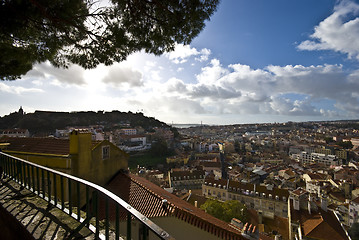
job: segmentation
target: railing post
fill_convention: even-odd
[[[147,240],[148,238],[148,229],[146,225],[144,224],[142,224],[142,240]]]
[[[41,181],[42,189],[43,199],[45,199],[45,180],[44,173],[44,169],[41,169]]]
[[[50,204],[51,200],[51,184],[50,173],[51,172],[47,171],[47,177],[48,191],[48,201]]]
[[[108,199],[106,196],[105,201],[105,236],[106,240],[109,240],[109,206]]]
[[[57,196],[57,183],[56,178],[57,176],[54,172],[53,175],[53,179],[54,193],[54,203],[56,207],[58,201]]]
[[[77,218],[79,221],[81,216],[80,213],[80,209],[81,211],[80,206],[81,208],[80,204],[81,206],[80,201],[80,183],[78,182],[76,182],[77,190],[77,216],[78,214]]]
[[[93,214],[95,217],[95,229],[96,227],[95,236],[97,240],[99,237],[99,231],[100,233],[99,224],[98,207],[98,193],[96,189],[94,189],[93,196]]]
[[[31,180],[30,169],[30,165],[28,164],[26,164],[27,168],[27,172],[28,186],[29,190],[31,187]]]
[[[90,211],[89,200],[89,187],[90,186],[86,185],[86,217],[87,219],[90,215]],[[89,225],[90,224],[85,225],[88,227]]]
[[[120,232],[119,223],[120,219],[119,212],[119,206],[116,202],[116,212],[115,217],[116,215],[115,224],[115,239],[118,240],[120,236]]]
[[[71,181],[70,179],[66,179],[68,180],[68,190],[69,198],[68,196],[69,202],[68,200],[69,206],[69,213],[71,217],[72,213],[72,194]]]
[[[32,178],[32,186],[33,192],[37,191],[35,189],[36,184],[35,186],[35,177],[34,170],[34,166],[31,166]]]
[[[61,209],[64,210],[65,206],[64,190],[63,176],[60,176],[60,183],[61,199]]]
[[[149,220],[143,215],[129,205],[122,199],[104,188],[80,178],[45,167],[14,157],[4,153],[0,152],[0,166],[3,170],[3,174],[7,176],[10,180],[18,182],[21,186],[29,189],[44,199],[48,198],[48,204],[54,203],[56,207],[61,208],[64,212],[73,217],[73,207],[77,205],[77,216],[76,220],[82,223],[71,234],[75,234],[86,225],[94,234],[96,239],[102,238],[110,239],[110,228],[115,227],[115,239],[120,239],[120,221],[126,215],[122,215],[122,211],[121,206],[127,213],[127,219],[123,219],[127,224],[127,230],[126,235],[128,240],[132,238],[132,219],[139,222],[141,228],[139,233],[139,238],[145,240],[149,238],[149,231],[153,232],[161,239],[172,239],[168,234]],[[86,217],[81,219],[81,205],[85,199],[81,200],[81,189],[86,192]],[[100,209],[102,210],[102,203],[104,203],[105,212],[104,217],[105,237],[100,232]],[[60,179],[61,205],[57,203],[60,199],[57,189],[57,175]],[[113,201],[115,204],[115,213],[110,212],[110,207]],[[64,204],[68,197],[69,210]],[[90,223],[93,216],[95,219],[95,223]],[[115,226],[109,225],[113,222]],[[76,193],[72,194],[75,189]],[[115,215],[115,219],[111,218]],[[46,188],[46,182],[48,185]]]
[[[128,212],[127,215],[127,239],[131,239],[131,220],[132,216],[130,212]]]
[[[36,168],[36,172],[37,184],[37,192],[40,197],[40,183],[39,172],[39,168]]]

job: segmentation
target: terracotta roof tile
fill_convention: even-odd
[[[0,139],[0,143],[11,143],[5,150],[9,151],[24,152],[31,153],[48,154],[65,155],[69,155],[69,149],[70,143],[69,139],[47,138],[33,138],[11,137],[4,137]],[[92,147],[94,147],[102,141],[92,141]]]
[[[297,221],[301,224],[302,228],[303,235],[310,238],[317,239],[325,239],[348,240],[348,238],[340,223],[333,212],[329,210],[324,212],[320,207],[317,211],[312,211],[310,215],[307,210],[302,209],[300,210],[294,210],[291,202],[291,211],[292,221]]]
[[[220,184],[222,188],[228,185],[228,190],[231,192],[238,192],[239,194],[239,190],[243,191],[247,191],[248,190],[250,192],[254,191],[260,193],[265,193],[268,198],[270,193],[271,194],[273,199],[277,196],[281,198],[284,197],[288,198],[289,197],[289,193],[287,189],[285,189],[273,188],[273,190],[269,190],[266,186],[256,185],[249,183],[243,183],[236,181],[230,180],[226,180],[222,179],[216,180],[213,178],[208,178],[208,176],[205,180],[205,184],[207,184],[211,183],[213,187],[215,183],[217,188]]]
[[[355,203],[358,204],[359,204],[359,197],[356,198],[351,201]]]
[[[188,223],[211,233],[219,237],[226,239],[246,239],[241,234],[241,233],[234,229],[227,223],[212,216],[206,213],[202,210],[193,206],[189,203],[172,194],[143,178],[136,175],[120,173],[113,178],[107,186],[108,189],[113,192],[126,201],[141,213],[148,217],[157,217],[174,216]],[[167,200],[168,206],[168,210],[164,211],[162,206],[162,200]]]
[[[69,155],[69,139],[45,138],[20,138],[10,137],[0,138],[0,143],[11,143],[5,150],[12,151],[22,152],[37,153],[54,154],[63,155]]]

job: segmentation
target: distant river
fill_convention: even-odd
[[[167,124],[169,125],[176,128],[184,128],[197,127],[201,126],[201,124]]]

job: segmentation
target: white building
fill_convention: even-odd
[[[339,159],[334,155],[328,155],[320,153],[309,153],[304,151],[297,155],[296,155],[298,162],[299,160],[302,164],[319,163],[323,164],[327,166],[332,166],[330,165],[338,166],[342,164],[342,161]]]
[[[29,137],[30,135],[29,131],[27,130],[29,129],[22,129],[14,128],[16,129],[11,129],[1,130],[0,133],[0,137],[4,136],[11,137]]]

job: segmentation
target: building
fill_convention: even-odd
[[[287,207],[287,200],[289,196],[288,190],[284,189],[275,188],[269,185],[267,186],[253,184],[247,183],[242,183],[237,181],[220,179],[221,180],[217,180],[210,178],[206,178],[202,187],[202,194],[207,197],[212,197],[223,201],[232,200],[236,200],[240,201],[246,205],[248,209],[254,209],[262,213],[263,216],[273,219],[275,215],[278,216],[288,218]]]
[[[101,141],[91,141],[91,132],[78,130],[73,130],[68,139],[46,138],[10,138],[8,137],[0,139],[0,143],[6,144],[2,151],[9,154],[37,164],[55,169],[84,179],[95,183],[102,186],[108,182],[119,170],[128,168],[128,155],[107,140]]]
[[[188,155],[184,155],[178,156],[180,155],[176,155],[174,156],[168,157],[167,156],[166,161],[168,164],[172,163],[187,164],[189,160],[189,156]]]
[[[117,146],[125,151],[137,151],[146,150],[150,148],[151,144],[147,144],[147,139],[145,135],[131,134],[127,134],[123,135],[120,135],[118,138],[118,142]]]
[[[135,135],[137,134],[137,130],[134,128],[128,128],[124,129],[121,129],[120,132],[126,135]]]
[[[221,239],[232,239],[234,240],[247,239],[243,234],[242,230],[235,227],[231,224],[218,219],[206,213],[202,210],[181,199],[143,178],[136,175],[119,172],[106,186],[109,190],[117,195],[160,227],[166,230],[170,235],[176,239],[206,239],[210,240]],[[132,235],[133,239],[138,239],[137,234],[142,227],[133,222],[132,227],[133,234]]]
[[[299,155],[295,155],[297,156],[297,160],[303,164],[307,164],[316,163],[322,164],[326,166],[332,166],[330,165],[338,166],[342,164],[342,163],[341,159],[338,159],[337,156],[333,155],[328,155],[321,153],[310,153],[302,151]]]
[[[359,197],[358,197],[350,201],[349,208],[349,224],[350,226],[354,224],[353,223],[359,222]]]
[[[328,209],[326,196],[321,196],[319,199],[312,195],[304,189],[299,188],[289,193],[290,197],[288,201],[289,236],[289,240],[299,240],[310,239],[325,240],[329,239],[344,240],[348,240],[350,239],[346,231],[339,221],[339,218],[335,212]]]
[[[181,190],[186,189],[186,190],[201,189],[204,182],[205,176],[205,171],[203,170],[197,170],[177,171],[172,171],[172,170],[168,172],[168,179],[170,187],[172,187],[177,190]]]
[[[12,129],[8,129],[2,130],[0,132],[0,138],[5,136],[10,137],[30,137],[30,133],[29,133],[28,129],[21,129],[16,128]]]

